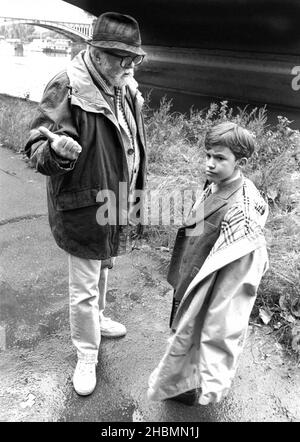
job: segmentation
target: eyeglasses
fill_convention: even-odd
[[[122,68],[127,68],[131,67],[132,63],[136,66],[136,65],[140,65],[143,61],[144,57],[144,55],[129,56],[125,56],[119,55],[112,51],[105,50],[102,52],[108,53],[108,54],[118,58],[121,58],[120,64]]]

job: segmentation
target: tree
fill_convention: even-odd
[[[35,30],[35,28],[33,25],[17,24],[10,24],[10,25],[3,26],[5,25],[0,26],[0,34],[5,36],[5,38],[20,39],[23,41],[32,41]]]

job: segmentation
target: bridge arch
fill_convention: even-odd
[[[47,20],[30,19],[16,18],[0,18],[0,26],[7,26],[13,24],[20,24],[37,26],[42,27],[61,34],[70,39],[74,42],[80,43],[84,43],[91,37],[92,33],[92,23],[85,23],[87,24],[77,23],[59,22]]]

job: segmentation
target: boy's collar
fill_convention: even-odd
[[[225,185],[220,188],[216,193],[210,195],[202,202],[197,206],[196,210],[192,209],[187,219],[184,224],[185,226],[189,226],[202,221],[216,211],[227,204],[227,200],[238,190],[242,187],[244,179],[242,173],[241,176],[234,180],[229,182]]]
[[[241,172],[240,172],[239,176],[235,177],[235,178],[223,183],[222,182],[222,186],[217,186],[217,188],[215,192],[213,192],[214,195],[222,198],[227,199],[241,186],[244,178]],[[212,186],[213,182],[211,185]]]

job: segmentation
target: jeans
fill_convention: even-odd
[[[108,268],[101,268],[102,260],[93,260],[81,258],[68,254],[69,274],[69,306],[71,337],[73,343],[77,351],[78,359],[83,359],[87,361],[97,363],[98,357],[98,352],[101,340],[99,314],[105,307],[107,286]]]

